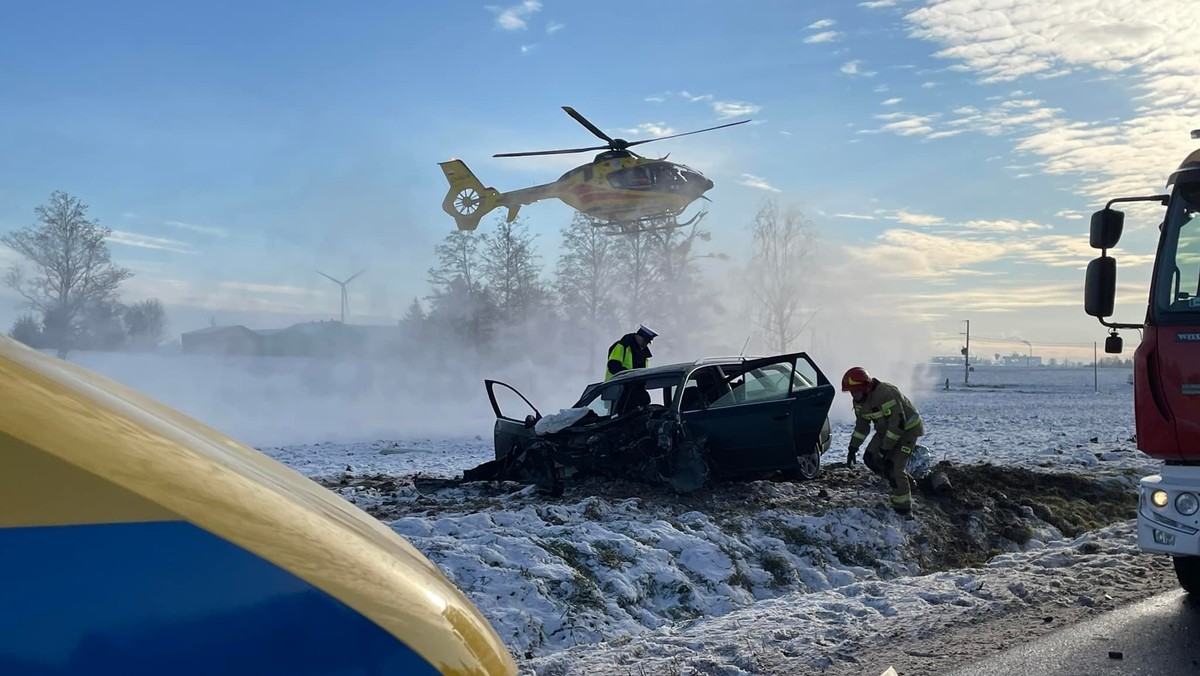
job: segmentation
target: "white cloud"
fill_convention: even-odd
[[[106,240],[111,243],[140,248],[159,250],[188,254],[196,253],[188,243],[175,240],[119,230],[112,230],[110,235]]]
[[[927,226],[932,226],[945,223],[945,220],[941,217],[933,215],[914,213],[909,212],[905,210],[900,210],[887,217],[890,220],[895,220],[906,225]]]
[[[680,92],[680,96],[691,102],[707,101],[713,98],[712,94],[694,95],[685,90]]]
[[[840,66],[840,72],[849,75],[856,75],[866,77],[873,77],[877,73],[874,71],[859,70],[859,65],[862,60],[852,60]]]
[[[551,35],[559,31],[565,27],[565,24],[555,21],[549,21],[546,26],[546,33]]]
[[[860,132],[869,133],[888,132],[903,136],[923,136],[928,140],[952,137],[970,131],[990,136],[997,136],[1016,130],[1049,129],[1058,123],[1062,109],[1043,106],[1041,101],[1034,99],[1014,99],[997,103],[985,111],[973,106],[959,106],[952,109],[953,117],[944,121],[940,113],[921,115],[900,111],[874,115],[875,119],[883,120],[888,123],[877,129]]]
[[[922,83],[921,87],[927,89],[931,89],[937,87],[941,83],[930,81]]]
[[[1084,214],[1076,210],[1061,210],[1054,214],[1058,217],[1070,220],[1084,219]]]
[[[1074,72],[1105,76],[1120,75],[1136,93],[1132,111],[1116,119],[1072,119],[1061,112],[1020,128],[1015,150],[1040,158],[1039,167],[1044,173],[1079,176],[1078,190],[1091,199],[1160,189],[1166,175],[1192,147],[1186,133],[1200,118],[1200,78],[1195,77],[1195,67],[1200,61],[1200,42],[1191,38],[1200,32],[1200,14],[1185,9],[1189,4],[1175,0],[1071,0],[1031,5],[1012,12],[1009,0],[935,0],[906,16],[912,35],[940,45],[937,55],[967,67],[981,83],[1011,82],[1027,76],[1042,79]]]
[[[831,27],[836,24],[836,21],[832,19],[821,19],[811,24],[806,27],[808,29],[818,30]]]
[[[228,233],[225,229],[217,227],[205,226],[172,220],[168,220],[163,222],[169,226],[180,229],[216,237],[226,237]]]
[[[527,45],[520,45],[520,51],[522,54],[526,54],[530,52],[535,48],[536,44],[531,44]]]
[[[864,2],[860,2],[859,6],[866,8],[881,8],[894,6],[897,2],[897,0],[871,0]]]
[[[657,123],[643,123],[632,129],[622,129],[621,131],[632,135],[660,137],[674,134],[675,130],[665,125],[665,123],[659,122]]]
[[[761,106],[744,102],[718,101],[711,104],[713,109],[721,119],[751,115],[761,111]]]
[[[926,279],[949,278],[967,275],[978,275],[983,273],[972,270],[971,266],[986,262],[998,260],[1006,254],[1004,246],[998,242],[973,240],[901,229],[885,230],[872,244],[859,244],[844,248],[848,255],[868,265],[878,272],[904,278]]]
[[[527,29],[527,19],[542,8],[541,2],[537,0],[525,0],[521,3],[504,8],[493,6],[487,7],[496,14],[495,22],[497,28],[511,31]]]
[[[832,215],[839,218],[853,219],[858,220],[876,220],[876,217],[872,215],[857,214],[851,213],[836,213]]]
[[[923,116],[904,113],[893,113],[885,117],[889,118],[894,116],[895,120],[883,125],[879,130],[894,133],[901,136],[926,135],[933,133],[935,129],[931,126],[934,116]],[[886,116],[876,116],[882,118]]]
[[[661,103],[665,101],[665,98],[661,96],[650,96],[643,99],[647,102],[657,103]]]
[[[836,31],[826,31],[814,34],[805,38],[802,42],[811,44],[820,43],[831,42],[837,39],[842,34]]]
[[[1041,230],[1049,230],[1052,226],[1040,224],[1028,221],[1004,220],[971,220],[963,223],[961,227],[968,230],[984,231],[991,232],[1025,232]]]
[[[889,91],[888,85],[884,84],[879,84],[872,90],[877,93],[883,93]]]
[[[770,185],[765,179],[748,173],[742,173],[742,179],[739,184],[758,189],[773,192],[781,192],[780,190]]]
[[[901,98],[890,98],[883,101],[881,105],[890,106],[898,104],[904,100]]]

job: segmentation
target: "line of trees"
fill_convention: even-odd
[[[22,257],[24,265],[14,265],[6,272],[5,283],[22,297],[26,313],[19,317],[11,328],[10,336],[32,347],[54,349],[61,358],[73,349],[117,350],[122,349],[152,349],[162,342],[166,329],[165,310],[157,298],[128,304],[122,303],[119,296],[122,283],[134,276],[131,271],[112,262],[107,243],[112,231],[87,216],[88,206],[78,198],[56,190],[47,203],[34,209],[37,217],[35,224],[0,237],[0,242]]]
[[[590,371],[595,371],[609,342],[643,321],[671,339],[673,347],[697,349],[714,325],[722,320],[757,330],[771,350],[787,351],[816,314],[807,302],[808,266],[816,245],[810,224],[797,209],[780,209],[773,199],[766,201],[748,229],[751,242],[751,257],[743,269],[721,269],[715,278],[705,278],[714,268],[702,268],[701,259],[729,260],[728,253],[703,251],[712,239],[702,217],[686,227],[655,229],[653,222],[643,231],[616,234],[579,212],[561,232],[562,244],[548,276],[535,246],[535,238],[521,219],[508,223],[499,218],[492,227],[476,231],[453,231],[435,249],[436,264],[427,272],[431,293],[424,299],[414,298],[403,321],[414,335],[475,353],[519,355],[532,349],[557,356],[565,354]]]
[[[672,346],[682,351],[700,350],[713,327],[722,322],[759,332],[761,345],[786,353],[816,315],[807,288],[816,242],[810,224],[796,208],[781,209],[774,200],[766,200],[748,227],[751,254],[744,267],[703,268],[701,259],[730,260],[726,252],[705,250],[712,240],[703,215],[686,227],[666,227],[667,223],[651,223],[641,231],[617,233],[578,212],[561,232],[562,244],[548,276],[534,237],[522,219],[510,223],[500,219],[483,231],[453,231],[434,249],[435,263],[428,271],[429,296],[413,299],[402,322],[420,343],[444,348],[444,354],[519,355],[540,360],[563,355],[595,372],[609,342],[644,322],[670,338]],[[112,230],[87,217],[88,206],[60,190],[36,210],[36,224],[3,236],[0,241],[22,256],[24,265],[12,266],[4,281],[24,299],[26,310],[9,331],[12,337],[34,347],[54,349],[63,357],[72,349],[153,349],[166,337],[165,309],[157,298],[126,304],[120,301],[120,288],[134,273],[112,262],[107,243]]]

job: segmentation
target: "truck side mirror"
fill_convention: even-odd
[[[1123,346],[1123,338],[1114,330],[1105,340],[1105,352],[1111,354],[1118,354],[1122,352]]]
[[[1100,318],[1110,317],[1114,310],[1116,279],[1116,259],[1108,256],[1101,256],[1090,261],[1086,269],[1085,286],[1085,311],[1088,315]]]
[[[1106,208],[1094,213],[1091,218],[1090,229],[1090,246],[1095,249],[1109,249],[1115,247],[1121,237],[1123,229],[1124,212]]]

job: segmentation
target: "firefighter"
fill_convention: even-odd
[[[843,375],[841,391],[850,392],[854,403],[855,426],[848,449],[847,464],[852,466],[857,460],[858,451],[874,424],[875,433],[867,447],[864,462],[873,472],[887,479],[892,487],[891,504],[896,513],[911,514],[911,495],[907,465],[918,438],[924,434],[923,422],[918,412],[909,399],[895,386],[872,377],[862,367],[852,367]]]
[[[608,353],[605,376],[605,382],[620,372],[630,369],[646,367],[652,355],[649,348],[650,344],[658,334],[642,323],[635,332],[626,334],[611,346]]]

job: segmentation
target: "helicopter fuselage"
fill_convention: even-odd
[[[663,160],[642,158],[627,151],[609,151],[596,156],[593,162],[575,168],[565,173],[555,182],[499,194],[499,203],[511,209],[547,198],[556,198],[583,213],[598,220],[621,223],[677,216],[713,186],[713,182],[699,172],[684,165]]]
[[[535,155],[552,155],[602,150],[592,161],[568,171],[554,182],[506,192],[485,186],[462,161],[456,159],[439,163],[450,186],[441,204],[444,211],[454,218],[459,230],[475,230],[484,215],[499,207],[507,207],[507,222],[514,222],[521,207],[545,199],[556,198],[582,213],[605,224],[618,226],[622,232],[643,230],[648,223],[659,220],[655,227],[675,228],[682,225],[675,220],[689,205],[713,187],[713,182],[694,169],[662,158],[649,160],[628,149],[633,146],[744,124],[751,120],[728,123],[709,128],[633,141],[613,139],[569,106],[563,106],[563,110],[597,137],[605,141],[606,145],[580,148],[497,154],[493,157],[511,157]]]

